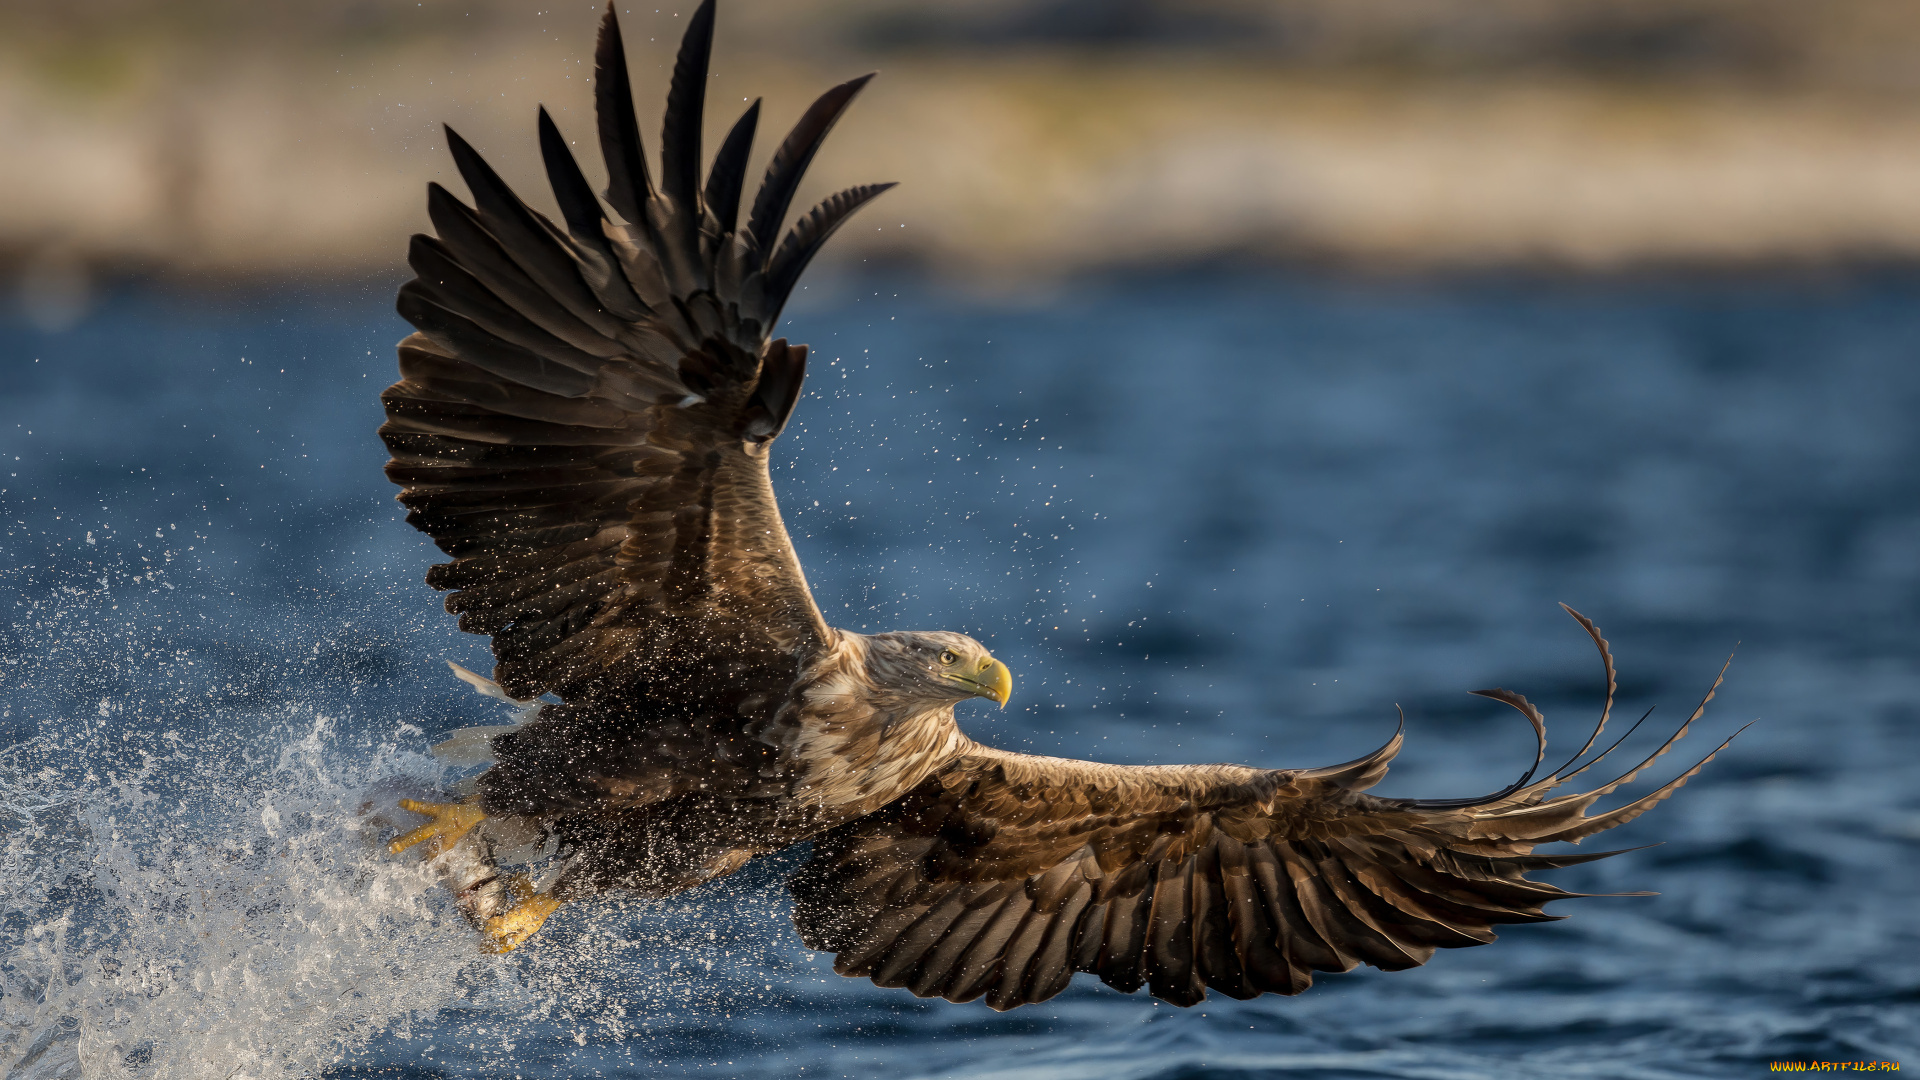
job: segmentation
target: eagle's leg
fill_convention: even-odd
[[[432,858],[448,850],[486,816],[475,802],[436,804],[402,798],[398,804],[402,809],[431,817],[433,820],[390,842],[389,851],[397,855],[422,842],[431,841],[428,851],[428,858]]]
[[[445,884],[456,894],[458,908],[485,936],[484,948],[493,953],[507,953],[535,935],[562,901],[536,892],[527,874],[500,874],[495,867],[492,836],[477,827],[488,820],[512,824],[513,819],[489,819],[474,801],[440,804],[402,799],[399,807],[434,819],[390,842],[389,850],[395,854],[427,842],[427,858],[437,868]]]
[[[536,892],[528,876],[524,874],[512,874],[504,878],[505,895],[512,905],[503,913],[484,920],[482,929],[487,938],[486,948],[493,953],[505,953],[519,946],[536,934],[548,916],[559,907],[562,901]]]

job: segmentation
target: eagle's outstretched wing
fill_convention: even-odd
[[[836,972],[955,1001],[983,999],[996,1010],[1046,1000],[1083,970],[1126,993],[1147,985],[1153,995],[1180,1005],[1196,1004],[1210,988],[1238,998],[1306,990],[1315,971],[1346,971],[1362,962],[1390,971],[1424,964],[1435,949],[1486,944],[1498,924],[1549,920],[1544,902],[1576,895],[1523,875],[1616,854],[1534,855],[1535,845],[1586,837],[1631,820],[1678,788],[1713,756],[1627,806],[1589,817],[1584,811],[1670,747],[1704,709],[1705,701],[1671,738],[1629,774],[1591,791],[1548,799],[1547,792],[1600,759],[1477,800],[1387,800],[1362,793],[1383,776],[1401,741],[1398,734],[1378,752],[1342,766],[1293,772],[1225,765],[1125,767],[974,749],[922,783],[904,800],[816,839],[812,860],[793,878],[796,922],[810,947],[836,953]],[[1518,709],[1542,731],[1539,713],[1516,693],[1486,692]],[[1604,658],[1606,642],[1583,617]],[[1615,681],[1608,656],[1609,707]]]
[[[700,184],[700,132],[714,14],[711,0],[694,12],[672,76],[657,187],[643,156],[618,23],[610,6],[601,30],[596,67],[598,127],[609,181],[610,220],[545,109],[539,113],[540,147],[563,221],[558,224],[524,204],[465,141],[449,129],[449,145],[475,205],[431,184],[428,207],[438,236],[415,235],[409,260],[418,277],[402,288],[398,311],[419,330],[399,345],[402,380],[385,391],[388,469],[412,522],[454,558],[428,574],[466,630],[493,635],[499,683],[517,699],[552,691],[571,701],[610,684],[644,684],[664,706],[693,691],[762,697],[791,683],[794,661],[827,634],[773,501],[766,452],[796,406],[807,349],[767,338],[801,270],[846,216],[890,185],[860,186],[832,196],[779,236],[802,172],[865,78],[832,88],[807,111],[773,157],[744,226],[737,221],[758,101],[734,125]]]

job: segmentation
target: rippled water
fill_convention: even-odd
[[[951,299],[932,287],[826,282],[786,331],[816,346],[813,390],[783,444],[777,484],[823,608],[843,627],[966,629],[1014,667],[1014,707],[962,716],[971,734],[1001,746],[1114,760],[1326,765],[1372,748],[1407,708],[1410,744],[1380,793],[1452,797],[1496,788],[1525,764],[1530,741],[1510,713],[1460,691],[1505,684],[1543,704],[1562,750],[1599,707],[1598,665],[1560,600],[1594,616],[1615,643],[1625,709],[1677,722],[1737,642],[1740,653],[1696,743],[1760,720],[1682,794],[1608,839],[1661,846],[1554,876],[1569,889],[1659,889],[1660,897],[1567,902],[1567,923],[1510,929],[1494,947],[1441,953],[1423,970],[1324,977],[1308,995],[1178,1009],[1081,981],[1055,1001],[999,1015],[839,978],[790,931],[780,881],[797,852],[663,905],[608,899],[561,910],[537,944],[505,958],[481,957],[442,893],[380,848],[392,799],[447,778],[423,750],[448,728],[499,718],[440,663],[485,667],[484,642],[458,634],[420,578],[435,553],[401,521],[379,470],[377,391],[393,373],[390,286],[239,298],[123,293],[60,334],[0,322],[0,606],[0,1077],[604,1076],[1249,1077],[1748,1076],[1777,1059],[1920,1061],[1920,724],[1920,425],[1920,279],[1701,282],[1369,282],[1199,276],[1091,282],[1014,302]]]

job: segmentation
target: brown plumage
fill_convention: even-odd
[[[1560,771],[1474,800],[1395,800],[1367,795],[1402,744],[1398,733],[1379,751],[1343,765],[1311,770],[1269,770],[1227,765],[1125,767],[1008,753],[971,744],[899,801],[816,839],[812,859],[793,880],[797,921],[809,947],[837,953],[836,972],[955,1001],[982,998],[996,1010],[1050,998],[1081,970],[1126,993],[1147,985],[1154,996],[1182,1005],[1195,1004],[1211,989],[1239,998],[1303,992],[1315,971],[1346,971],[1361,963],[1392,971],[1425,964],[1435,949],[1491,943],[1497,924],[1552,920],[1541,905],[1576,894],[1524,878],[1525,872],[1593,861],[1619,852],[1534,856],[1536,845],[1579,840],[1634,819],[1684,785],[1719,749],[1651,793],[1609,812],[1587,817],[1585,811],[1672,747],[1703,713],[1720,680],[1674,734],[1625,775],[1589,791],[1549,799],[1549,792],[1606,757],[1605,751],[1577,767],[1605,726],[1615,685],[1611,654],[1597,627],[1569,608],[1601,651],[1608,687],[1606,709],[1585,746]],[[1533,723],[1544,755],[1544,719],[1523,696],[1497,689],[1477,692],[1513,706]]]
[[[1389,800],[1366,795],[1401,743],[1332,769],[1271,770],[1225,765],[1128,768],[1007,753],[974,744],[954,725],[953,705],[975,695],[1006,701],[1008,673],[970,637],[943,633],[861,635],[829,628],[812,599],[773,498],[768,455],[798,401],[808,350],[768,337],[801,271],[838,224],[889,185],[859,186],[826,199],[777,240],[802,172],[866,78],[835,86],[809,109],[774,155],[742,225],[739,218],[758,102],[733,126],[702,185],[699,138],[714,6],[694,12],[672,76],[657,186],[642,150],[617,19],[609,8],[596,55],[597,111],[610,217],[544,109],[538,136],[562,222],[529,209],[455,132],[447,136],[474,205],[430,184],[429,209],[438,236],[414,236],[398,310],[419,330],[399,345],[402,380],[386,390],[388,470],[414,523],[454,558],[428,573],[465,630],[493,635],[498,685],[516,700],[557,695],[530,723],[493,740],[494,766],[478,779],[477,807],[419,807],[437,819],[396,846],[431,837],[467,907],[501,949],[519,944],[557,902],[615,887],[661,896],[731,872],[753,856],[813,838],[813,857],[793,881],[797,922],[809,946],[838,953],[836,970],[926,994],[1006,1008],[1058,994],[1078,970],[1185,1005],[1214,989],[1237,997],[1302,991],[1316,971],[1417,966],[1437,948],[1486,943],[1496,924],[1543,920],[1542,903],[1571,895],[1522,875],[1604,856],[1533,856],[1535,844],[1577,840],[1636,817],[1700,767],[1621,809],[1588,818],[1586,809],[1629,777],[1578,796],[1547,796],[1586,765],[1472,801]],[[505,847],[545,841],[559,856],[543,887],[498,873]],[[1541,716],[1518,694],[1485,691],[1526,714],[1545,744]],[[1598,629],[1576,614],[1602,652],[1612,699],[1612,663]]]

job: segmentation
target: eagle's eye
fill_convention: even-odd
[[[958,662],[958,657],[950,649],[942,652],[939,659],[942,664],[948,666],[952,666]]]

